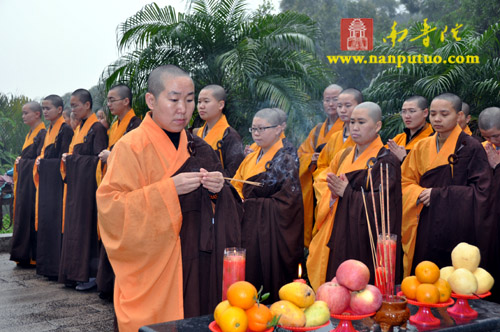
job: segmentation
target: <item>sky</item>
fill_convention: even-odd
[[[97,84],[103,70],[120,56],[116,45],[116,27],[151,1],[140,0],[0,0],[0,42],[2,46],[0,53],[0,93],[26,96],[36,101],[50,94],[62,95],[80,88],[88,89]],[[157,0],[156,2],[160,7],[171,5],[178,11],[184,11],[186,4],[185,0]],[[262,0],[247,1],[249,9],[254,10],[261,4]],[[279,10],[279,0],[273,0],[274,9]]]

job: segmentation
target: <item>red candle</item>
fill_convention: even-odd
[[[244,281],[245,279],[246,250],[243,248],[226,248],[224,252],[223,267],[223,271],[222,300],[226,300],[226,293],[229,286],[235,282],[240,281]]]
[[[302,267],[300,263],[299,262],[298,269],[298,279],[295,279],[292,281],[301,283],[306,284],[306,281],[305,280],[301,278],[302,272]]]
[[[393,233],[385,239],[380,234],[377,243],[377,254],[378,266],[375,272],[375,284],[379,289],[384,296],[387,289],[394,289],[396,256],[396,243],[397,237]],[[386,284],[386,281],[389,282],[389,285]],[[387,268],[390,271],[386,271]]]
[[[292,281],[301,283],[306,284],[306,281],[303,279],[295,279]]]

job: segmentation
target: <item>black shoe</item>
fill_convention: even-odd
[[[111,292],[106,292],[102,291],[97,295],[102,299],[111,302],[113,302],[113,293]]]
[[[66,281],[65,283],[65,287],[69,288],[73,288],[74,289],[76,287],[77,283],[76,281]]]

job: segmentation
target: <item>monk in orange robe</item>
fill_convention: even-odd
[[[108,132],[109,136],[108,144],[108,148],[100,152],[99,156],[99,160],[96,171],[96,177],[97,185],[99,186],[107,169],[107,159],[116,142],[125,134],[139,126],[142,121],[136,116],[134,111],[131,106],[132,100],[132,93],[129,87],[123,84],[114,85],[108,92],[107,97],[107,104],[110,111],[116,118]],[[112,301],[114,282],[114,274],[104,247],[100,241],[100,257],[96,280],[99,296],[104,299]]]
[[[343,88],[333,83],[325,89],[323,93],[323,107],[327,117],[325,121],[316,125],[310,132],[308,136],[299,148],[297,152],[300,164],[299,174],[302,190],[304,209],[304,245],[308,247],[312,237],[312,231],[314,216],[314,206],[313,179],[312,174],[316,168],[317,159],[321,151],[333,133],[340,131],[342,123],[338,117],[337,112],[337,105],[338,97]]]
[[[95,192],[97,188],[95,172],[99,160],[98,154],[108,146],[107,132],[92,111],[92,98],[89,91],[84,89],[77,89],[72,94],[70,100],[72,111],[81,122],[75,131],[67,153],[62,154],[61,174],[66,184],[63,205],[63,238],[58,282],[64,283],[69,287],[74,287],[78,290],[84,290],[89,287],[94,287],[99,258],[97,226],[97,212],[95,198]]]
[[[470,111],[470,107],[467,103],[463,102],[462,103],[462,107],[460,112],[458,112],[457,122],[458,124],[464,132],[465,133],[469,135],[473,135],[468,125],[471,119]]]
[[[478,126],[482,136],[487,140],[483,142],[483,146],[486,152],[489,164],[493,172],[493,178],[491,192],[491,203],[494,208],[490,213],[490,218],[494,218],[489,223],[490,227],[489,232],[495,232],[495,225],[497,228],[497,239],[500,238],[500,226],[497,224],[500,219],[500,107],[488,107],[479,114],[478,121]],[[490,272],[495,280],[500,280],[500,247],[498,241],[494,241],[492,250],[489,251],[492,256],[489,260],[490,263],[485,267],[488,272]],[[487,299],[500,303],[500,286],[497,281],[491,290],[492,296]],[[482,257],[483,260],[483,253],[481,253]]]
[[[197,128],[192,132],[197,136],[202,138],[216,151],[218,155],[224,170],[223,174],[227,177],[233,177],[240,164],[245,157],[241,138],[237,131],[232,128],[227,121],[226,117],[222,112],[224,108],[226,99],[226,93],[223,87],[216,85],[208,85],[201,90],[198,97],[198,111],[199,115],[205,122],[201,128]]]
[[[338,266],[347,259],[356,259],[365,263],[370,268],[372,284],[374,275],[369,237],[363,200],[362,187],[367,194],[371,191],[368,175],[371,171],[373,182],[373,188],[376,198],[376,212],[372,208],[372,203],[368,207],[368,211],[372,232],[375,233],[374,212],[378,215],[378,220],[380,224],[380,206],[379,201],[380,167],[385,171],[388,164],[389,174],[389,184],[385,183],[384,187],[389,189],[390,197],[388,208],[390,212],[392,234],[399,234],[401,223],[401,199],[400,166],[399,160],[389,150],[385,148],[378,134],[382,125],[382,113],[380,108],[377,104],[370,102],[364,102],[355,107],[351,115],[350,128],[350,134],[356,145],[340,151],[335,156],[328,170],[326,179],[318,182],[313,185],[326,187],[324,195],[318,205],[318,214],[315,226],[317,233],[311,242],[307,263],[308,277],[315,291],[320,285],[334,277]],[[397,250],[396,263],[396,282],[399,278],[400,253]],[[366,194],[366,200],[371,203],[371,195]]]
[[[17,157],[14,167],[14,217],[12,243],[10,254],[10,260],[16,261],[23,266],[28,266],[35,263],[36,257],[35,205],[35,195],[36,191],[33,180],[33,169],[36,158],[40,155],[46,133],[45,126],[41,119],[42,113],[42,108],[38,102],[30,102],[22,106],[22,116],[24,123],[31,128],[26,136],[22,149],[21,155]]]
[[[356,89],[350,88],[345,90],[339,95],[337,111],[339,118],[343,124],[342,130],[338,131],[332,135],[325,147],[321,152],[318,158],[317,167],[313,174],[314,182],[325,181],[326,179],[327,169],[334,157],[340,150],[351,147],[355,144],[350,136],[349,127],[350,119],[352,112],[357,105],[363,102],[363,97],[361,92]],[[316,187],[314,194],[317,202],[320,201],[323,193]]]
[[[194,83],[187,73],[172,65],[157,67],[149,76],[146,103],[151,110],[138,128],[123,136],[115,145],[109,157],[107,173],[97,191],[100,233],[115,275],[114,305],[120,332],[137,331],[141,326],[211,313],[222,296],[222,265],[224,248],[241,245],[240,231],[241,209],[238,195],[223,179],[221,165],[215,152],[206,142],[184,130],[194,112]]]
[[[241,164],[234,178],[262,183],[262,187],[242,183],[232,180],[232,184],[244,201],[244,213],[242,225],[242,247],[246,249],[246,280],[270,293],[270,302],[280,299],[278,294],[280,287],[296,278],[298,265],[303,259],[303,212],[302,197],[298,172],[298,160],[296,151],[281,138],[282,126],[282,113],[275,109],[266,108],[257,112],[253,119],[251,130],[253,139],[259,146],[253,153],[249,154]]]
[[[403,216],[402,236],[404,255],[404,274],[410,275],[418,263],[424,260],[432,261],[441,267],[451,265],[451,251],[458,243],[463,242],[479,246],[482,256],[487,257],[493,234],[488,234],[488,225],[484,222],[490,209],[489,202],[491,171],[485,151],[475,139],[463,132],[457,121],[462,104],[459,97],[450,93],[445,93],[434,98],[430,107],[430,121],[437,134],[423,139],[416,144],[402,164]],[[482,259],[481,264],[488,264],[487,260]]]
[[[36,210],[35,227],[37,231],[37,274],[43,275],[52,280],[57,280],[61,251],[62,235],[63,191],[64,185],[60,173],[60,164],[62,154],[67,152],[73,136],[73,130],[64,120],[62,116],[63,108],[63,99],[57,95],[48,95],[42,102],[42,107],[45,119],[51,123],[46,135],[40,156],[36,161],[33,171],[33,176],[36,188]]]
[[[408,153],[416,143],[422,139],[434,134],[432,127],[426,120],[428,113],[428,102],[426,98],[421,96],[412,96],[404,101],[400,114],[405,124],[404,132],[397,135],[392,139],[388,139],[387,146],[402,162]]]

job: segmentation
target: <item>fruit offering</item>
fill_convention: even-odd
[[[440,269],[435,263],[428,261],[422,261],[415,267],[415,276],[409,276],[403,279],[401,286],[401,289],[403,293],[408,299],[418,301],[418,302],[430,304],[443,303],[447,302],[451,296],[451,288],[449,283],[444,279],[440,278]]]
[[[340,264],[336,272],[336,276],[330,281],[323,284],[319,287],[316,295],[316,299],[326,302],[331,314],[337,315],[341,314],[349,309],[355,314],[361,315],[371,313],[377,311],[380,307],[382,303],[382,295],[380,291],[377,287],[368,284],[370,273],[368,267],[363,263],[359,261],[351,259]]]

